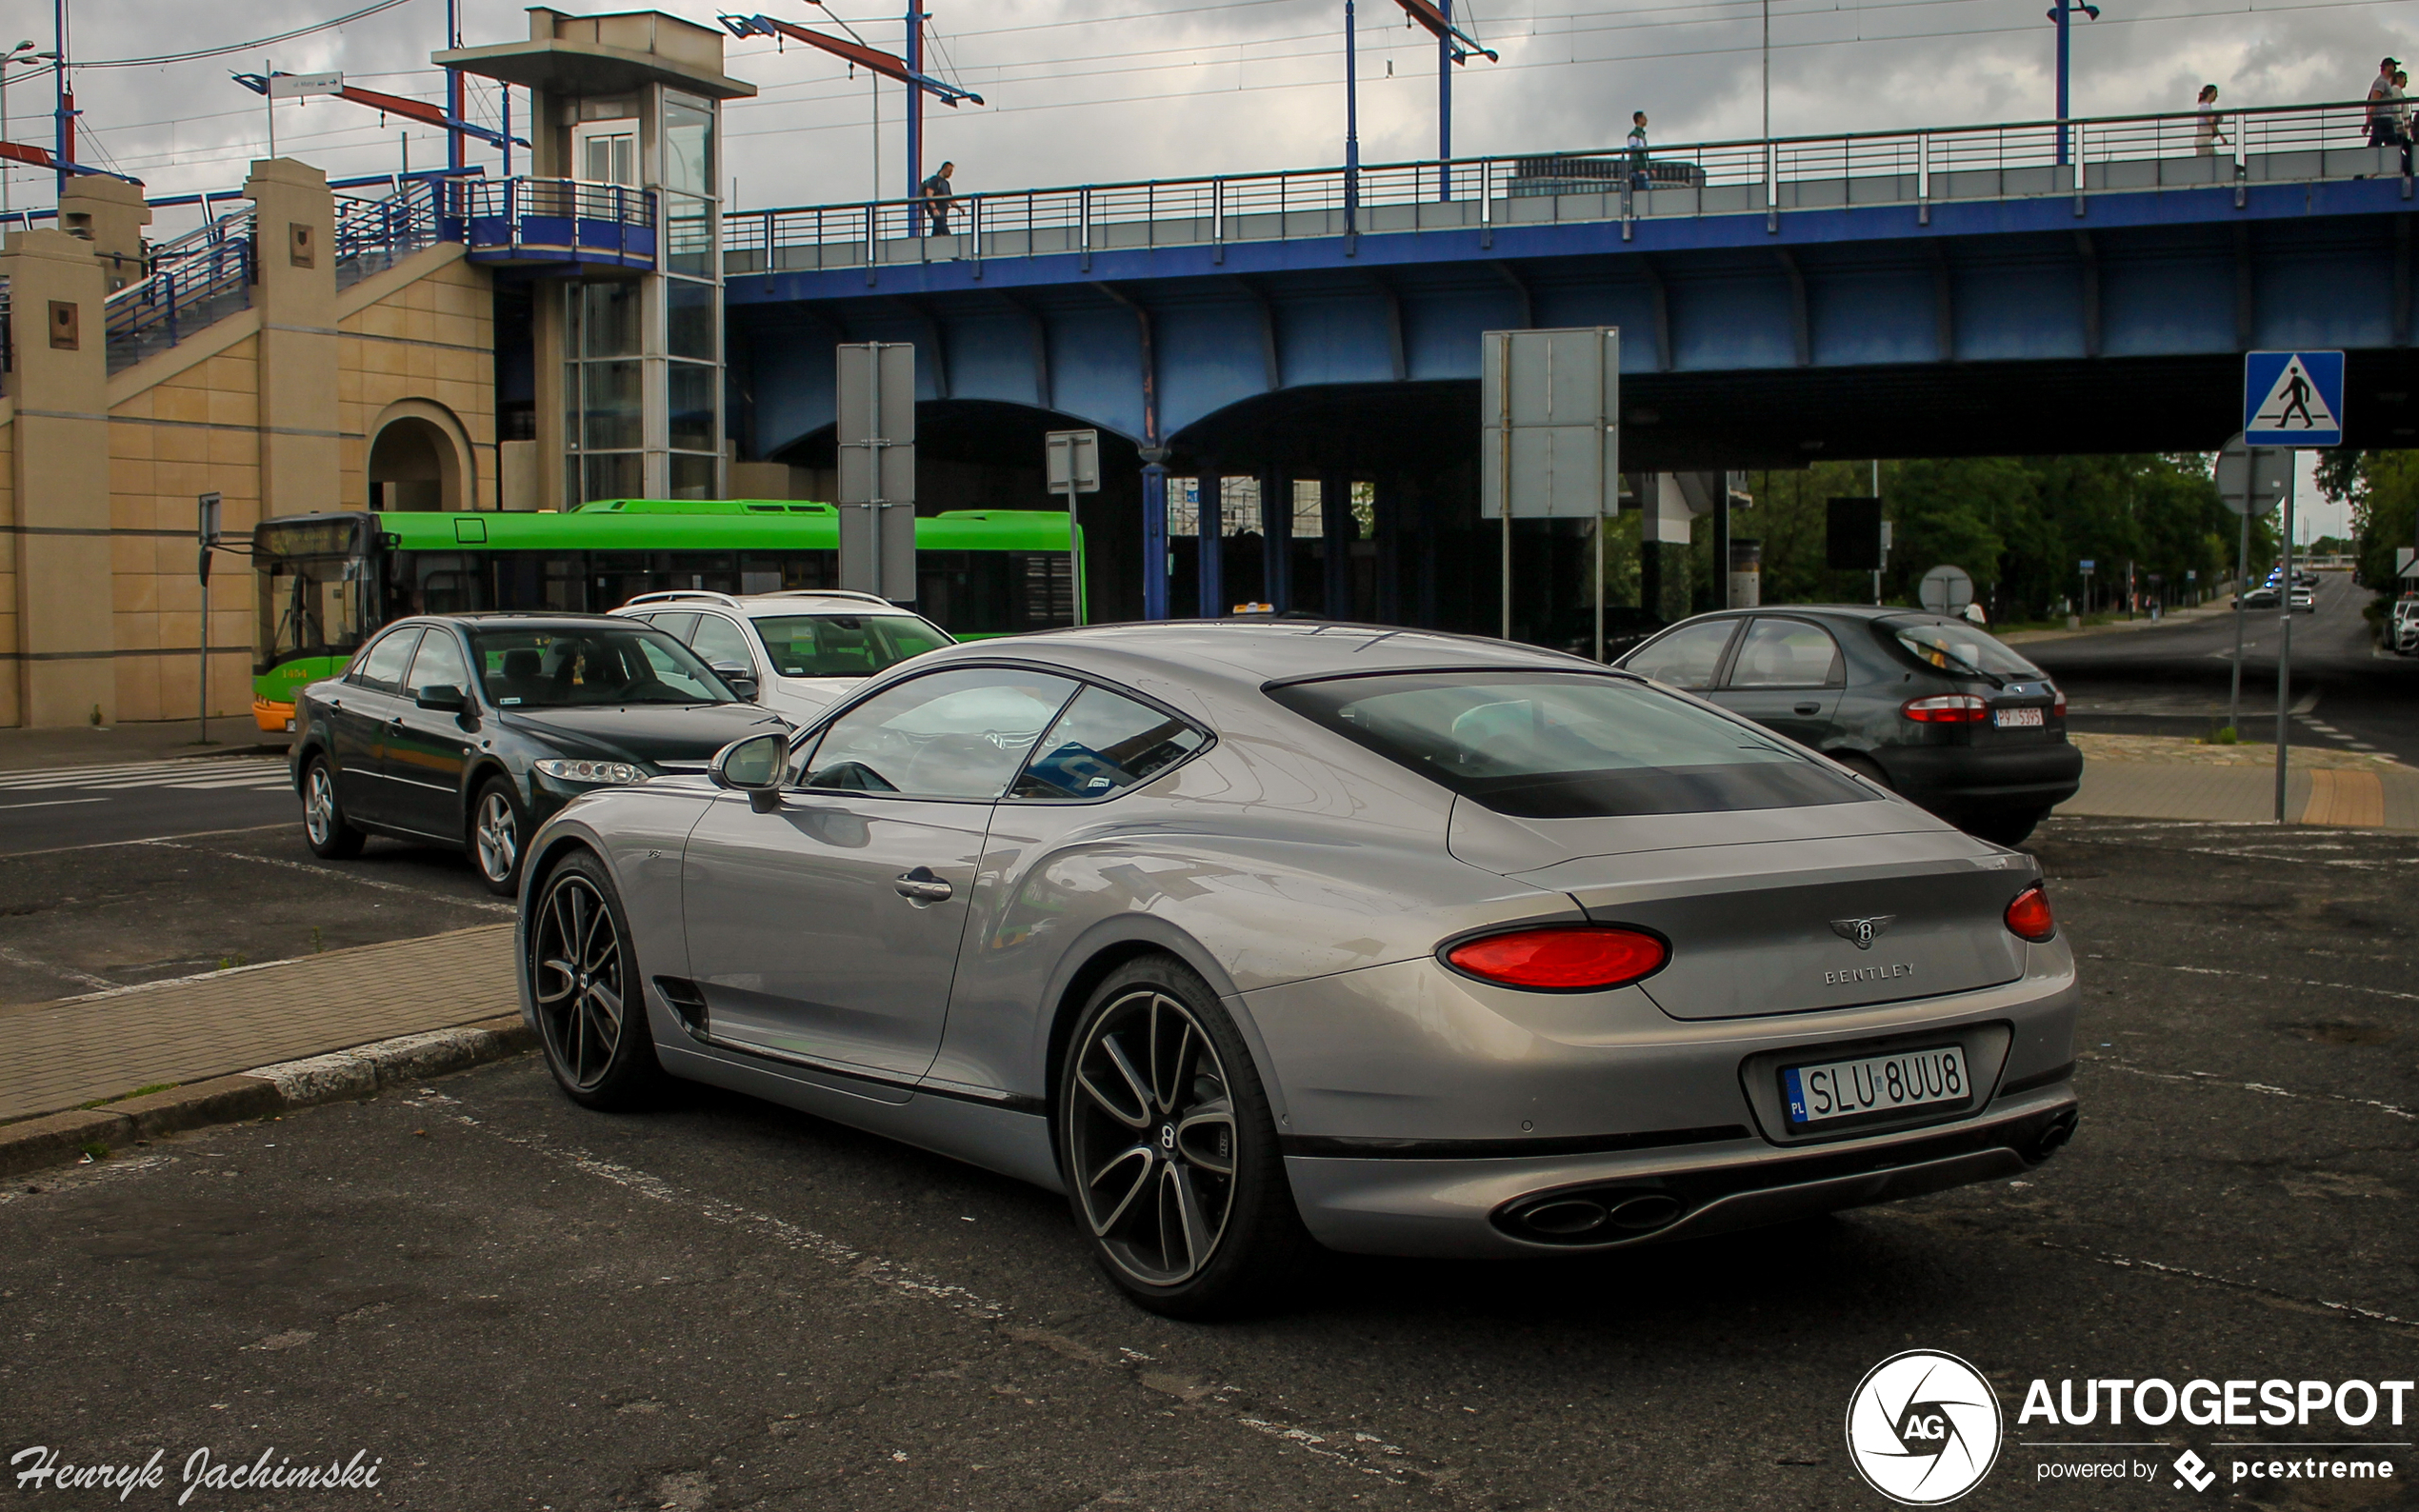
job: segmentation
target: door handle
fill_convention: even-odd
[[[1806,703],[1794,706],[1794,713],[1800,716],[1811,716],[1819,713],[1821,706],[1817,703]]]
[[[919,866],[894,879],[894,888],[903,897],[917,905],[927,905],[949,900],[954,893],[950,883],[936,877],[927,866]]]

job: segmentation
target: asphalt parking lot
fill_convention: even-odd
[[[170,1505],[189,1455],[380,1461],[378,1490],[194,1498],[190,1505],[625,1508],[1881,1507],[1846,1462],[1841,1425],[1850,1390],[1884,1357],[1917,1345],[1959,1353],[1994,1382],[2009,1426],[1997,1468],[1963,1505],[2411,1507],[2419,1457],[2393,1446],[2393,1481],[2216,1484],[2039,1482],[2041,1466],[2130,1453],[2162,1466],[2186,1445],[2220,1463],[2214,1440],[2404,1442],[2419,1429],[2147,1429],[2016,1422],[2032,1377],[2410,1379],[2419,1361],[2419,993],[2410,920],[2419,836],[2059,819],[2034,841],[2087,972],[2077,1143],[2029,1177],[1790,1227],[1603,1259],[1514,1266],[1334,1259],[1305,1277],[1292,1307],[1242,1324],[1178,1325],[1133,1311],[1091,1273],[1060,1199],[791,1112],[702,1089],[641,1116],[581,1113],[525,1058],[375,1100],[170,1140],[0,1193],[0,1394],[11,1441],[93,1462],[166,1455],[169,1487],[124,1503]],[[430,918],[482,895],[460,863],[372,848],[373,880],[421,890]],[[146,906],[173,918],[179,891],[284,872],[270,841],[190,854],[194,870]],[[41,880],[0,865],[12,899]],[[2164,1449],[2065,1446],[2115,1438]]]

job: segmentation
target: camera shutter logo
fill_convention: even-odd
[[[1873,1488],[1893,1502],[1911,1506],[1940,1505],[1962,1497],[1986,1478],[2003,1443],[2003,1419],[1995,1392],[1976,1369],[1956,1356],[1928,1350],[1910,1350],[1887,1359],[1869,1372],[1852,1396],[1847,1418],[1847,1440],[1852,1464]]]
[[[1841,938],[1853,944],[1861,950],[1869,950],[1876,939],[1889,930],[1896,916],[1886,915],[1853,919],[1829,920],[1829,928]]]

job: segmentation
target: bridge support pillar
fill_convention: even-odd
[[[1146,462],[1142,474],[1143,550],[1143,619],[1152,621],[1168,619],[1170,614],[1170,570],[1167,505],[1167,470],[1162,461],[1155,459]]]
[[[1226,614],[1224,573],[1223,477],[1214,471],[1205,471],[1198,477],[1196,515],[1198,613],[1206,619]]]
[[[1641,607],[1667,624],[1687,617],[1693,609],[1692,559],[1690,549],[1692,517],[1674,476],[1656,472],[1633,480],[1642,505],[1639,603]]]
[[[1272,468],[1264,470],[1261,480],[1261,514],[1265,559],[1264,583],[1266,601],[1280,614],[1291,608],[1291,530],[1293,505],[1290,481],[1280,468]]]
[[[1380,624],[1403,624],[1401,583],[1401,540],[1404,527],[1402,481],[1399,476],[1382,476],[1373,485],[1373,527],[1375,538],[1375,618]]]
[[[1322,528],[1324,547],[1323,614],[1329,619],[1348,620],[1354,617],[1352,547],[1358,533],[1351,505],[1351,482],[1348,474],[1330,473],[1321,479]]]

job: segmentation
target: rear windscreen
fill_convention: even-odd
[[[1985,674],[2005,679],[2034,680],[2046,676],[2038,667],[1982,629],[1961,621],[1942,619],[1938,620],[1886,622],[1900,646],[1930,666],[1955,674]]]
[[[1800,747],[1629,679],[1587,673],[1398,673],[1288,685],[1268,690],[1279,704],[1493,810],[1521,818],[1576,818],[1792,807],[1859,801],[1870,795]]]

